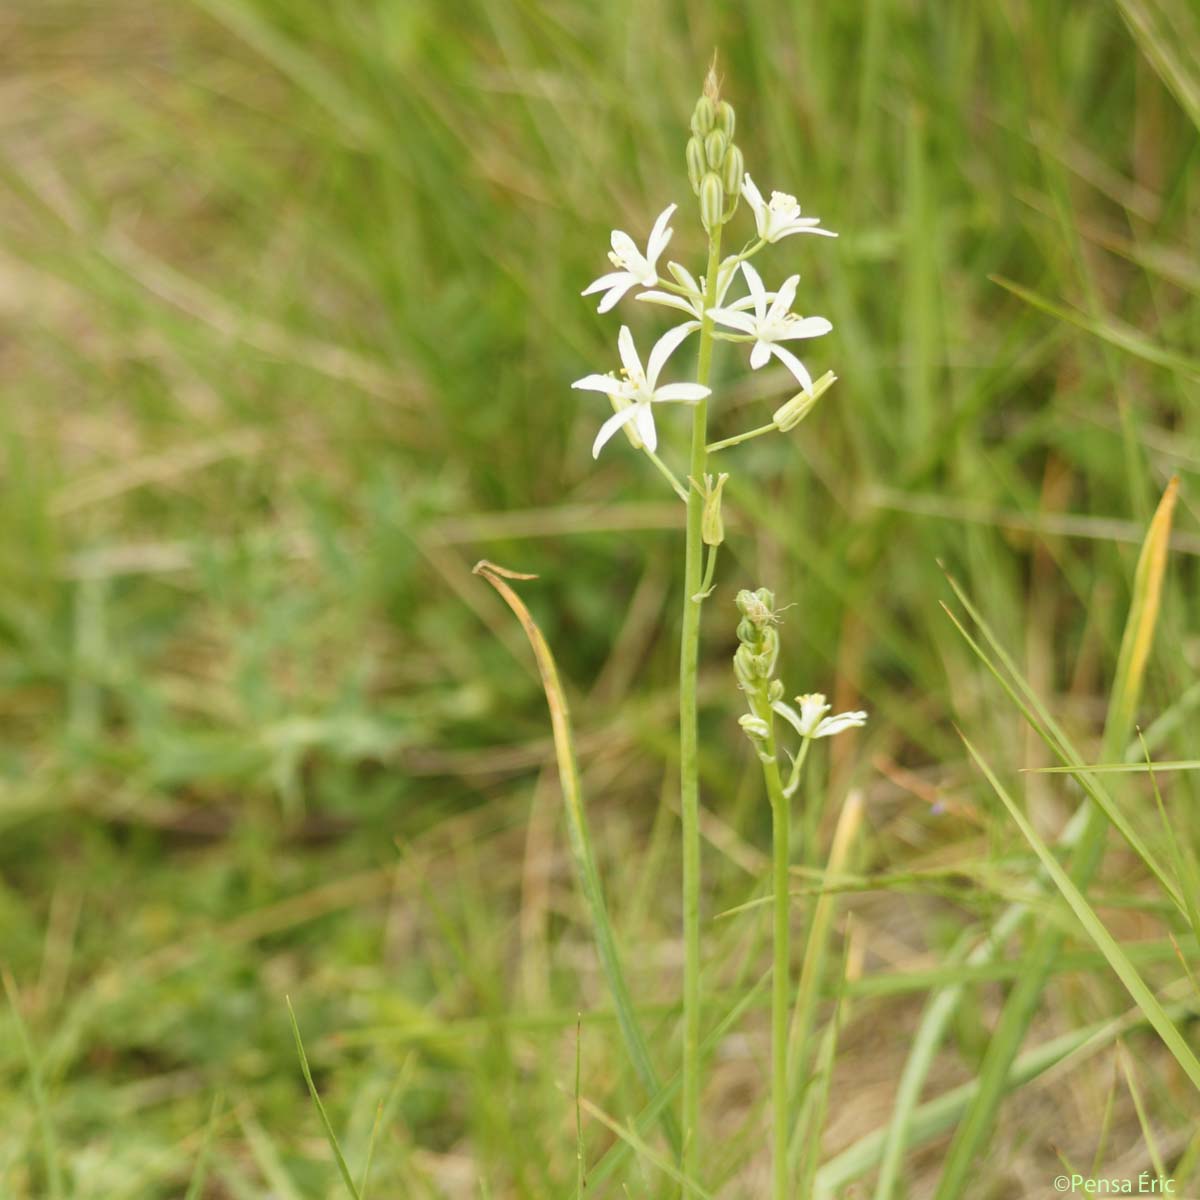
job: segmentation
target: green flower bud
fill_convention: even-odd
[[[734,655],[734,665],[735,675],[740,685],[747,690],[756,689],[759,683],[754,662],[755,657],[748,646],[742,644]]]
[[[723,223],[724,203],[724,191],[721,178],[710,170],[702,177],[699,195],[701,219],[705,229],[710,233]]]
[[[800,423],[811,411],[821,397],[836,381],[836,375],[831,371],[821,376],[814,384],[811,394],[804,391],[799,392],[773,413],[773,424],[782,432],[787,432]]]
[[[727,473],[720,473],[714,483],[713,476],[706,474],[704,478],[704,485],[701,491],[704,503],[701,527],[703,543],[710,546],[720,546],[724,540],[724,528],[721,507],[723,488],[729,477]]]
[[[720,171],[722,167],[728,147],[728,140],[725,134],[718,129],[714,129],[706,135],[704,142],[705,155],[709,167],[715,171]]]
[[[766,738],[770,735],[770,727],[766,719],[750,714],[745,714],[738,718],[738,723],[752,740]]]
[[[743,589],[738,592],[735,601],[736,606],[745,618],[750,621],[753,628],[758,631],[774,622],[774,594],[769,589],[760,588],[753,592]],[[741,634],[739,625],[739,638]]]
[[[703,94],[697,102],[691,118],[690,127],[693,133],[702,138],[714,127],[716,116],[716,108],[711,98]]]
[[[726,153],[722,168],[722,181],[726,195],[736,200],[740,195],[745,171],[743,154],[738,146],[731,144]]]
[[[687,142],[686,156],[687,168],[689,180],[694,193],[699,194],[702,177],[707,169],[703,144],[699,138],[694,136]]]
[[[716,125],[726,136],[729,141],[733,141],[736,121],[734,110],[731,104],[727,101],[720,101],[716,107],[715,118]]]

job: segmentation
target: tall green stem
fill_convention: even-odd
[[[700,896],[700,858],[697,688],[703,556],[701,529],[704,498],[693,488],[687,499],[686,551],[680,666],[680,741],[682,856],[682,895],[685,955],[683,1008],[684,1014],[682,1081],[683,1103],[683,1136],[682,1173],[689,1183],[697,1179],[700,1082],[700,1027],[701,993],[699,911]],[[705,291],[705,312],[699,334],[697,381],[707,386],[710,377],[713,343],[713,322],[706,312],[716,304],[721,235],[720,225],[710,232]],[[693,479],[702,480],[707,462],[707,401],[703,400],[694,407],[689,474]]]
[[[785,795],[777,760],[773,715],[768,706],[766,710],[770,733],[764,744],[763,772],[773,818],[773,965],[771,1054],[772,1058],[773,1200],[789,1200],[788,1149],[790,1129],[788,1052],[791,999],[790,963],[790,815],[791,798]],[[804,738],[795,769],[798,778],[808,751],[810,739]]]

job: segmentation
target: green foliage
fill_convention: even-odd
[[[1139,699],[1125,706],[1156,760],[1200,761],[1195,675],[1200,277],[1196,271],[1200,33],[1183,0],[930,6],[482,0],[194,0],[193,5],[9,1],[0,20],[0,478],[0,911],[15,1000],[0,1018],[0,1193],[15,1200],[334,1195],[340,1184],[288,1030],[285,993],[303,1013],[309,1076],[360,1190],[371,1195],[545,1197],[578,1190],[577,1113],[589,1196],[670,1195],[672,1158],[658,1122],[678,1104],[678,903],[674,726],[681,506],[619,439],[597,466],[587,451],[604,410],[568,383],[605,363],[611,329],[577,293],[601,270],[610,227],[642,231],[667,202],[687,200],[688,115],[715,45],[748,169],[841,233],[820,250],[784,242],[808,305],[834,322],[810,363],[839,382],[799,427],[721,452],[726,532],[701,662],[706,1184],[715,1195],[752,1195],[764,1161],[769,905],[760,904],[770,821],[728,676],[736,588],[765,582],[786,607],[783,676],[872,715],[858,742],[813,752],[794,942],[822,955],[804,998],[817,1055],[802,1147],[825,1147],[815,1186],[831,1194],[876,1169],[930,1191],[939,1164],[910,1150],[948,1132],[978,1097],[977,1060],[921,1041],[923,1089],[908,1075],[901,1134],[888,1142],[889,1105],[926,992],[950,986],[957,1008],[990,1029],[1029,942],[1017,930],[991,958],[973,952],[1015,899],[1066,938],[1010,1072],[970,1194],[1054,1178],[1059,1158],[1091,1162],[1103,1122],[1077,1118],[1113,1079],[1113,1038],[1126,1038],[1138,1068],[1113,1102],[1110,1154],[1153,1143],[1183,1193],[1196,1105],[1181,1068],[1140,1017],[1191,1033],[1197,772],[1110,772],[1085,777],[1120,823],[1095,881],[1059,898],[1036,881],[1080,789],[1055,763],[941,611],[944,561],[1028,682],[1021,701],[1075,764],[1096,763],[1145,527],[1169,477],[1181,477],[1172,551]],[[542,693],[519,628],[470,567],[482,556],[541,575],[532,603],[571,700],[597,870],[661,1090],[650,1098],[627,1064],[570,866]],[[765,425],[794,388],[774,367],[725,392],[717,348],[711,440]],[[821,868],[850,789],[865,804],[854,856],[833,878]],[[685,461],[687,415],[661,418],[662,456]],[[965,755],[955,722],[994,772],[1022,825]],[[659,332],[662,314],[631,304],[637,334]]]

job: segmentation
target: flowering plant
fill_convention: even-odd
[[[659,263],[673,237],[674,202],[661,211],[649,234],[644,254],[628,233],[613,230],[608,257],[613,268],[584,287],[583,296],[601,295],[597,311],[607,313],[626,297],[684,314],[686,319],[658,337],[644,365],[628,325],[621,325],[617,341],[622,371],[584,375],[572,387],[607,395],[612,409],[593,440],[593,457],[623,428],[631,447],[645,454],[688,507],[680,671],[680,736],[684,949],[681,1177],[685,1188],[698,1181],[700,1065],[699,807],[697,705],[697,669],[701,605],[712,592],[717,554],[726,534],[720,508],[728,473],[709,474],[708,456],[760,435],[791,430],[806,417],[836,379],[828,372],[815,382],[807,366],[786,343],[823,337],[833,329],[827,318],[794,312],[801,277],[793,272],[772,292],[750,260],[766,247],[803,233],[836,238],[816,217],[804,216],[794,196],[776,191],[767,202],[745,168],[742,153],[734,141],[735,115],[712,70],[692,115],[685,162],[708,241],[707,265],[700,274],[671,259],[662,272]],[[751,710],[740,720],[761,761],[775,821],[773,1026],[774,1200],[791,1195],[787,1148],[789,1128],[787,1034],[789,1003],[788,927],[789,805],[798,788],[810,742],[865,723],[865,712],[849,712],[830,717],[823,695],[798,696],[798,711],[783,701],[783,685],[775,676],[778,642],[773,595],[766,589],[738,593],[740,643],[734,666]],[[713,348],[718,341],[749,346],[749,367],[757,371],[775,357],[801,389],[777,409],[770,423],[712,444],[706,442]],[[671,402],[686,406],[693,416],[686,486],[660,454],[655,408]],[[756,233],[737,253],[721,258],[723,234],[745,195]],[[774,730],[778,715],[802,738],[786,786],[780,774]],[[698,336],[693,370],[673,370],[685,378],[663,383],[659,379],[694,332]],[[740,279],[745,294],[730,298]]]

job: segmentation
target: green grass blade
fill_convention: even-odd
[[[1200,760],[1179,760],[1154,762],[1147,757],[1146,762],[1132,762],[1089,764],[1074,764],[1033,768],[1027,768],[1028,773],[1047,774],[1111,774],[1148,773],[1152,776],[1157,773],[1196,770],[1200,769]]]
[[[1200,379],[1200,361],[1158,345],[1146,338],[1137,330],[1111,319],[1095,319],[1077,310],[1052,301],[1031,290],[1001,276],[991,276],[994,282],[1031,306],[1090,333],[1110,345],[1152,364],[1194,379]]]
[[[820,896],[813,909],[794,1005],[789,1036],[789,1090],[793,1112],[800,1112],[803,1095],[809,1082],[806,1057],[812,1033],[828,949],[829,933],[837,902],[836,894],[826,893]],[[861,826],[863,814],[862,794],[852,792],[841,812],[831,845],[825,876],[834,877],[843,869]],[[794,1175],[804,1143],[804,1130],[798,1121],[789,1135],[789,1167]]]
[[[26,1064],[42,1146],[46,1183],[50,1200],[63,1200],[66,1196],[57,1138],[45,1090],[40,1059],[20,1009],[20,999],[15,981],[8,969],[3,968],[3,982]]]
[[[207,1179],[213,1139],[223,1105],[223,1094],[219,1092],[214,1098],[200,1151],[198,1155],[184,1200],[200,1200]]]
[[[923,1013],[901,1076],[883,1146],[879,1175],[876,1182],[875,1200],[890,1200],[898,1183],[903,1157],[908,1147],[910,1132],[919,1109],[920,1093],[966,986],[966,980],[942,988],[931,996]],[[986,964],[996,955],[1028,914],[1024,906],[1012,905],[1003,912],[983,942],[964,956],[963,963],[968,967]]]
[[[955,1200],[964,1192],[973,1160],[989,1140],[1009,1069],[1026,1034],[1063,938],[1056,926],[1046,925],[1023,955],[1024,973],[1008,999],[990,1043],[981,1072],[979,1092],[968,1109],[948,1151],[935,1200]],[[1120,756],[1134,733],[1133,721],[1159,611],[1177,486],[1175,478],[1169,484],[1150,523],[1135,572],[1132,601],[1126,623],[1103,736],[1103,756],[1110,759]],[[1079,777],[1093,805],[1081,808],[1070,826],[1080,829],[1072,857],[1070,878],[1077,889],[1086,888],[1100,863],[1109,820],[1129,839],[1131,830],[1100,785],[1090,776]],[[1182,902],[1158,862],[1137,837],[1130,841],[1181,910]],[[1052,720],[1047,720],[1047,730],[1055,736],[1048,742],[1067,761],[1079,761],[1079,756]],[[1004,665],[1041,713],[1045,709],[1005,655]],[[990,670],[1016,700],[1014,690],[984,655]],[[956,619],[955,623],[977,653],[982,653]],[[979,622],[994,649],[999,641]],[[972,605],[967,609],[979,620]]]
[[[552,729],[567,822],[568,839],[581,889],[589,908],[595,941],[627,1052],[647,1094],[654,1097],[662,1088],[637,1017],[625,978],[603,894],[584,804],[568,705],[553,655],[544,637],[522,600],[505,580],[509,578],[529,578],[481,560],[473,569],[495,588],[519,620],[533,649],[551,716]],[[669,1140],[677,1150],[680,1141],[674,1116],[664,1109],[659,1116]]]
[[[361,1200],[361,1195],[343,1155],[340,1145],[314,1083],[294,1011],[289,996],[286,1001],[292,1029],[305,1081],[311,1097],[320,1117],[324,1130],[346,1188],[354,1200]]]
[[[1088,1056],[1113,1043],[1119,1036],[1145,1022],[1141,1011],[1135,1010],[1118,1018],[1099,1022],[1061,1035],[1027,1052],[1015,1061],[1005,1083],[1006,1091],[1013,1091],[1035,1079],[1071,1056]],[[840,1194],[840,1189],[874,1169],[881,1161],[886,1149],[888,1127],[883,1127],[865,1135],[822,1165],[816,1176],[815,1195],[821,1200]],[[912,1112],[908,1142],[910,1146],[918,1146],[942,1134],[952,1126],[978,1093],[980,1081],[976,1077],[921,1104]],[[1198,1010],[1196,1001],[1173,1003],[1168,1012],[1175,1019],[1186,1018]]]
[[[584,1109],[631,1149],[634,1154],[669,1177],[683,1188],[685,1195],[695,1195],[704,1200],[713,1200],[712,1194],[703,1188],[693,1179],[685,1175],[674,1163],[648,1145],[637,1132],[632,1124],[622,1125],[589,1100],[582,1099],[581,1104]]]
[[[1082,926],[1126,988],[1133,1000],[1196,1088],[1200,1092],[1200,1061],[1152,991],[1144,981],[1119,944],[1100,920],[1080,890],[1001,784],[975,747],[964,737],[966,748],[1040,860],[1045,870],[1070,906]]]
[[[1174,95],[1196,128],[1200,131],[1200,72],[1195,64],[1200,63],[1200,28],[1195,23],[1194,9],[1189,13],[1186,0],[1117,0],[1117,4],[1137,44],[1165,85]],[[1153,11],[1157,6],[1163,10],[1163,20]],[[1185,20],[1189,23],[1186,35],[1183,28]]]

